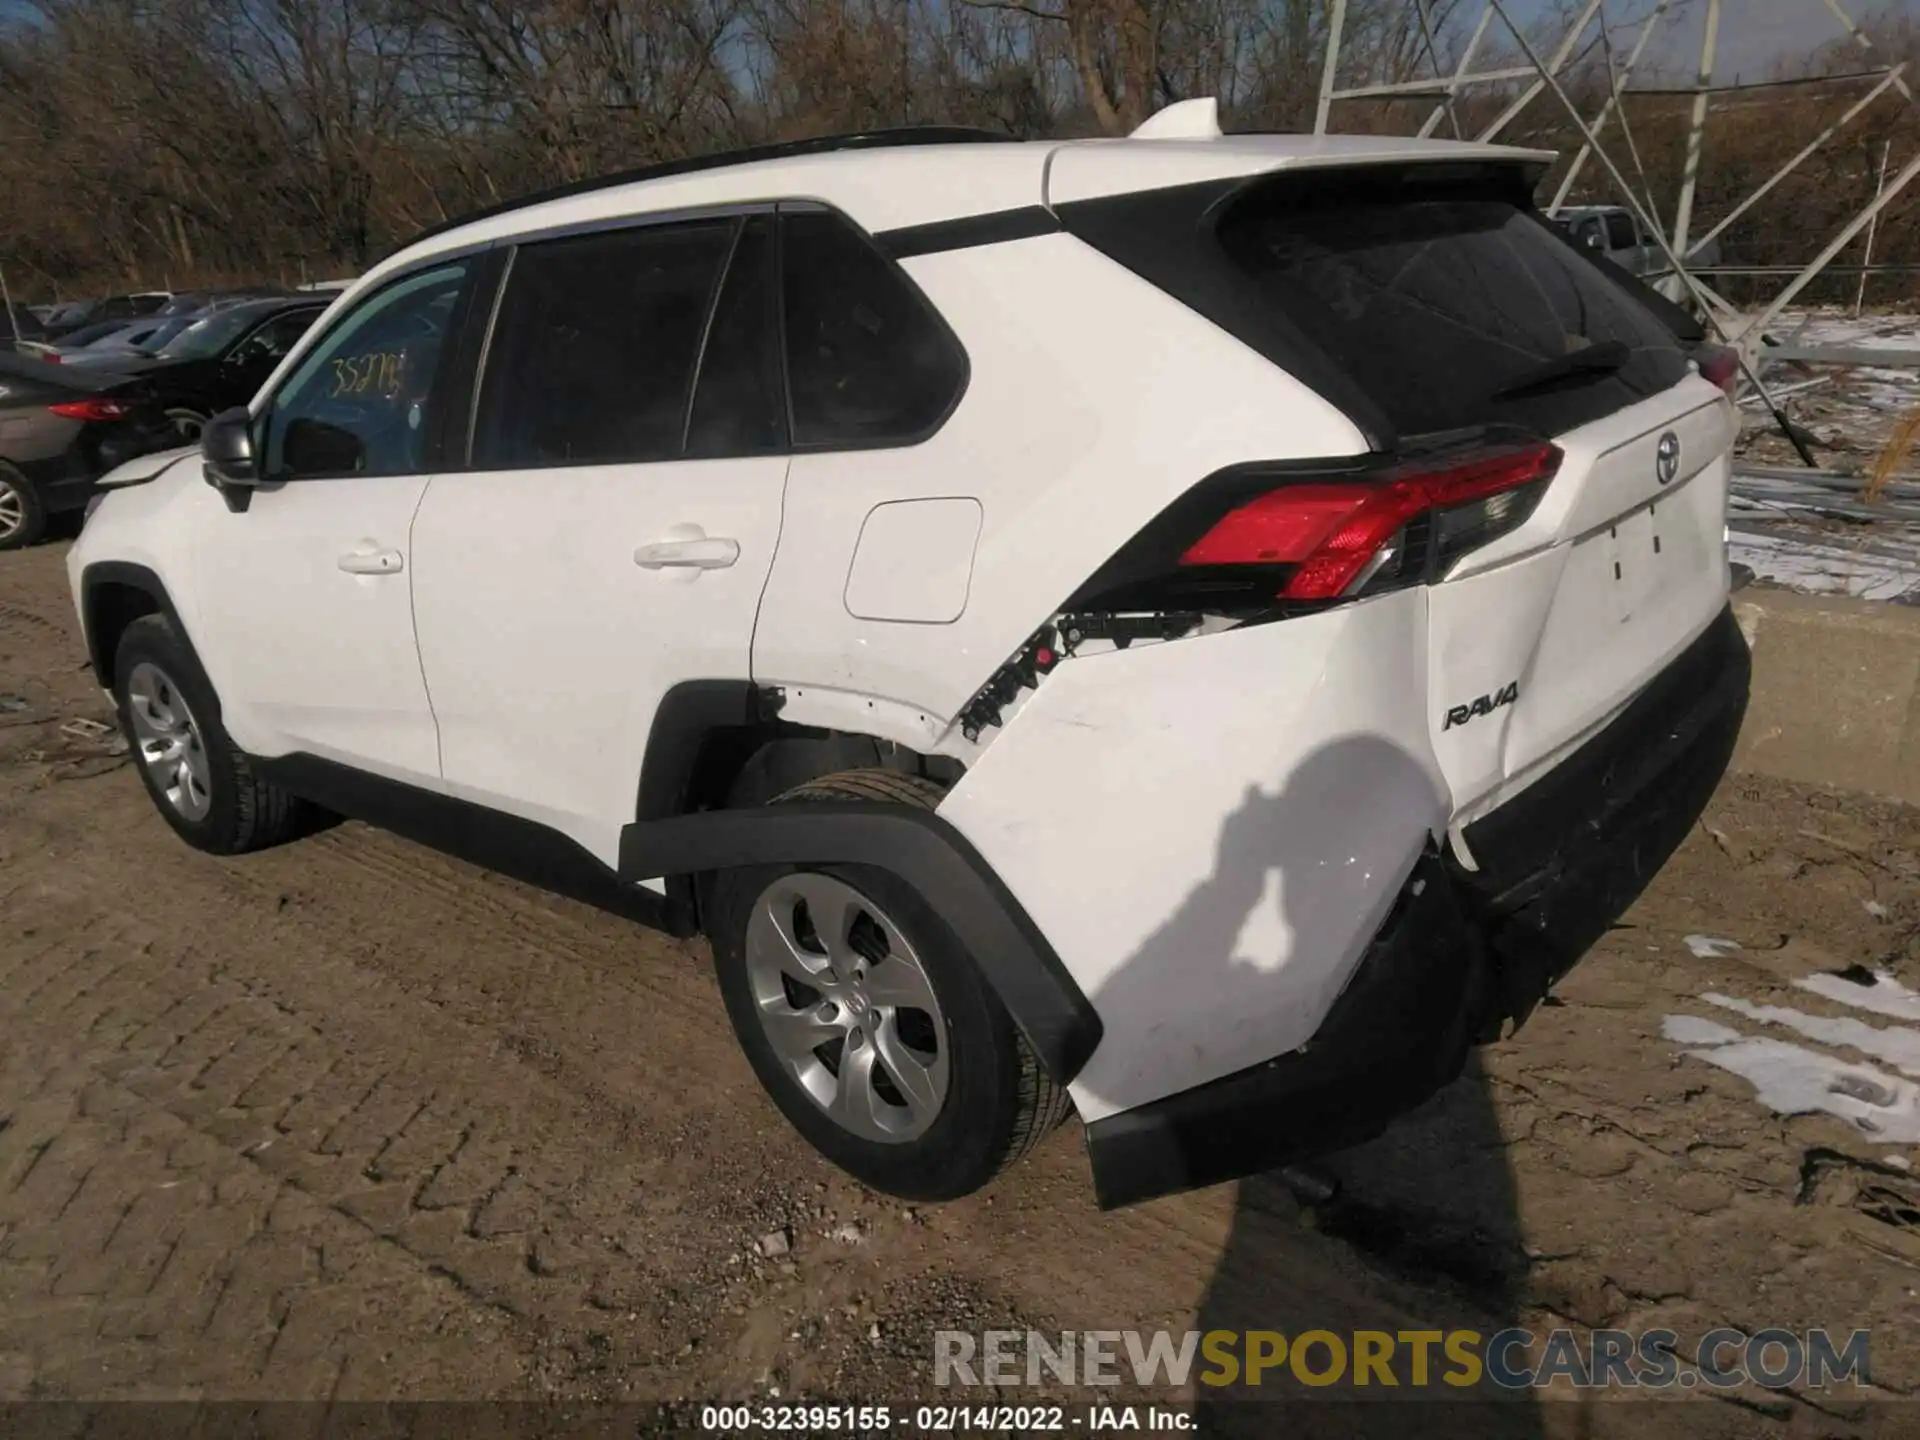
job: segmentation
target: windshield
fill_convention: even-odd
[[[213,313],[195,320],[156,352],[162,358],[170,360],[211,358],[221,353],[260,317],[247,311],[235,309]]]

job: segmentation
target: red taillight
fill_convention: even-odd
[[[1717,385],[1731,397],[1738,387],[1741,372],[1738,352],[1731,348],[1715,345],[1703,345],[1694,350],[1693,357],[1702,376]]]
[[[1393,557],[1390,546],[1418,520],[1433,517],[1425,545],[1440,564],[1514,527],[1530,513],[1532,503],[1520,504],[1520,492],[1550,480],[1563,457],[1556,447],[1544,443],[1452,460],[1441,466],[1402,467],[1361,481],[1300,483],[1277,488],[1228,512],[1179,557],[1182,567],[1293,566],[1278,595],[1284,600],[1332,600],[1348,593]]]
[[[46,407],[53,413],[69,419],[85,422],[104,422],[125,419],[132,413],[132,407],[122,401],[100,398],[91,398],[54,404]]]

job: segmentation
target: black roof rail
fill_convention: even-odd
[[[758,162],[848,150],[927,145],[1011,142],[1020,138],[998,131],[965,126],[925,125],[833,135],[742,148],[637,167],[530,193],[427,228],[385,253],[383,260],[419,242],[469,224],[543,203],[637,182]]]

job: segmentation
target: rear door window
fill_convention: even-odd
[[[778,341],[779,327],[774,269],[774,227],[770,215],[747,218],[733,252],[707,333],[687,429],[686,458],[748,457],[783,452],[787,446],[787,414]]]
[[[513,257],[490,344],[480,395],[471,464],[479,468],[516,468],[665,461],[681,457],[696,366],[720,276],[735,238],[737,221],[729,218],[593,234],[524,245]]]
[[[782,255],[784,317],[794,445],[798,448],[831,449],[913,444],[930,436],[957,403],[967,380],[967,359],[954,335],[918,288],[872,241],[841,216],[825,211],[798,211],[783,216]]]

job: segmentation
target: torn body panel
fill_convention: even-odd
[[[1210,1081],[1299,1046],[1317,1030],[1422,854],[1446,825],[1450,802],[1419,712],[1406,698],[1425,691],[1426,593],[1412,590],[1310,617],[1073,658],[1050,673],[939,809],[978,850],[1045,934],[1102,1019],[1106,1036],[1071,1089],[1086,1122]]]

